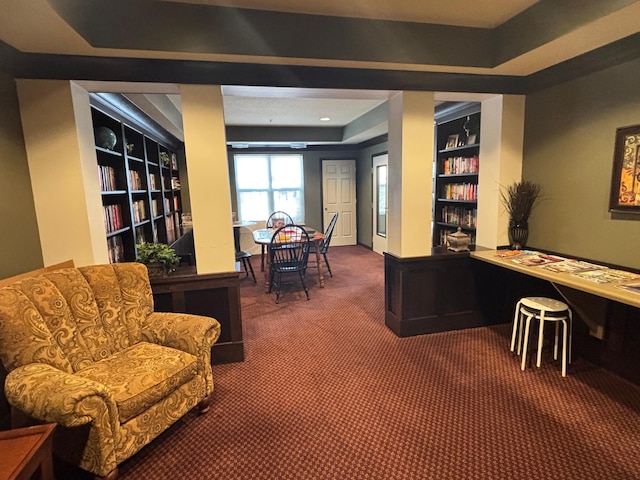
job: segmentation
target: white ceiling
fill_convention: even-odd
[[[395,64],[380,62],[348,61],[332,59],[259,57],[244,55],[104,48],[94,47],[60,17],[47,0],[2,0],[2,13],[0,17],[0,40],[23,52],[108,57],[258,63],[294,65],[387,69],[495,75],[529,75],[536,72],[640,31],[640,1],[629,1],[616,10],[566,33],[542,42],[539,46],[495,67],[474,67],[449,65]],[[150,0],[156,2],[191,3],[283,12],[415,22],[485,28],[493,28],[536,4],[538,0],[456,0],[438,1],[416,0],[245,0]],[[225,121],[227,125],[246,126],[344,126],[386,100],[390,92],[322,89],[223,86]],[[125,93],[175,136],[182,138],[181,129],[179,86],[172,84],[81,82],[91,91],[119,92]],[[440,100],[469,100],[468,95],[451,95],[441,91],[436,98]],[[381,129],[378,125],[369,135],[377,134]],[[330,117],[330,122],[321,122],[320,117]],[[549,21],[562,22],[556,18]]]

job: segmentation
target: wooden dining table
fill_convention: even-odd
[[[313,235],[309,235],[309,244],[315,246],[316,267],[317,267],[319,283],[320,288],[324,288],[325,284],[321,261],[321,255],[319,247],[320,244],[325,237],[323,233],[316,230]],[[268,246],[271,242],[272,237],[277,229],[258,229],[253,231],[254,240],[256,244]],[[271,271],[269,256],[267,254],[267,267],[265,270],[265,292],[268,293],[270,289],[270,269]]]

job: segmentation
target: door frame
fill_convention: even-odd
[[[372,156],[372,240],[372,250],[381,255],[387,250],[388,244],[388,191],[386,197],[386,209],[387,215],[385,215],[386,225],[384,238],[377,234],[377,211],[378,207],[377,202],[377,167],[384,165],[387,167],[387,186],[388,184],[388,152],[382,152]]]

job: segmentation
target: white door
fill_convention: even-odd
[[[373,236],[372,247],[375,252],[381,254],[387,250],[387,213],[388,209],[387,188],[388,158],[388,154],[382,154],[373,158]]]
[[[322,160],[323,188],[323,220],[325,230],[336,211],[339,215],[334,230],[330,245],[334,246],[353,245],[357,244],[356,203],[356,160]]]

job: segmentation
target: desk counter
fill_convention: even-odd
[[[497,256],[500,251],[492,250],[479,251],[471,252],[470,256],[474,259],[489,263],[548,281],[555,285],[567,287],[618,302],[635,307],[640,308],[640,293],[636,293],[619,287],[621,284],[638,282],[640,279],[617,282],[613,283],[599,284],[591,281],[578,278],[569,273],[559,273],[550,271],[539,266],[528,266],[519,264],[508,258],[504,258]]]

